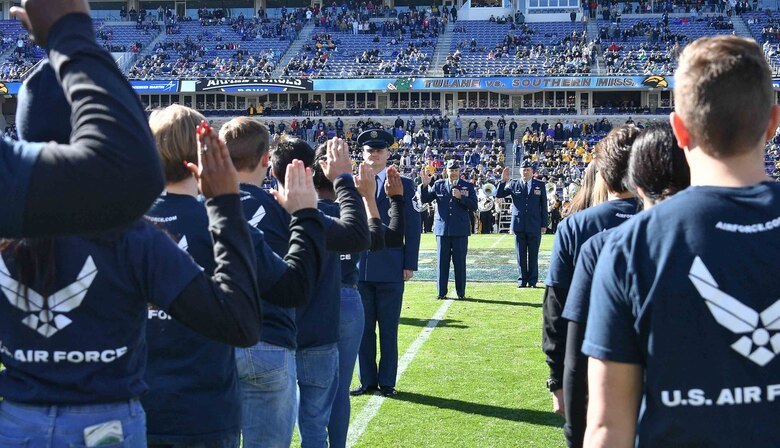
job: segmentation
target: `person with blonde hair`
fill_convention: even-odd
[[[780,121],[780,106],[776,105],[771,70],[757,42],[731,35],[697,39],[683,50],[675,76],[675,111],[669,116],[674,135],[690,167],[691,187],[634,218],[615,231],[602,250],[594,272],[583,352],[589,358],[586,446],[618,448],[660,446],[691,447],[777,447],[780,440],[780,428],[777,424],[779,363],[776,358],[780,301],[780,186],[767,177],[764,165],[765,143],[773,137]]]
[[[149,302],[158,315],[169,316],[200,335],[223,344],[245,346],[257,342],[261,327],[256,265],[251,249],[251,240],[241,212],[237,177],[226,150],[210,127],[203,122],[194,130],[199,136],[191,140],[198,151],[187,168],[206,199],[206,227],[211,245],[203,249],[211,252],[214,276],[200,267],[155,225],[142,221],[109,231],[68,237],[0,241],[0,286],[4,300],[0,300],[0,338],[3,342],[0,359],[6,369],[0,373],[0,432],[3,446],[99,446],[111,443],[130,448],[146,447],[146,417],[139,399],[148,388],[144,378],[148,348],[144,330]],[[17,118],[32,125],[24,128],[21,138],[69,135],[70,116],[51,115],[43,128],[28,114]],[[38,96],[29,111],[40,110],[47,104],[68,104],[63,91],[46,97]],[[304,177],[305,173],[300,165],[293,176]]]
[[[622,227],[619,226],[596,234],[583,245],[574,273],[571,287],[568,294],[563,316],[568,322],[564,376],[564,393],[566,420],[564,433],[569,447],[582,447],[586,426],[587,400],[587,381],[588,359],[581,351],[586,328],[591,286],[596,263],[609,236]],[[652,125],[642,131],[633,143],[629,164],[629,189],[641,199],[645,210],[681,191],[690,186],[690,171],[682,151],[676,144],[671,126],[667,125]]]
[[[149,446],[162,448],[173,444],[188,446],[203,444],[220,448],[238,447],[241,424],[241,400],[234,347],[208,340],[168,317],[164,312],[149,310],[147,323],[148,365],[146,380],[151,390],[141,399],[148,416],[147,430]],[[158,148],[166,179],[166,191],[153,205],[146,217],[162,227],[178,241],[178,246],[189,253],[197,264],[210,274],[214,272],[216,262],[209,248],[211,244],[207,211],[199,199],[198,184],[186,164],[197,157],[196,129],[205,119],[199,112],[183,106],[175,105],[151,113],[150,126]],[[291,308],[302,304],[314,288],[319,257],[323,253],[324,229],[311,200],[313,185],[304,186],[301,193],[306,202],[298,202],[291,195],[286,205],[295,218],[290,224],[291,234],[288,251],[284,260],[275,254],[266,242],[262,232],[249,227],[258,268],[258,285],[262,298],[258,322],[264,321],[264,327],[273,322],[268,317],[268,308],[278,306]]]

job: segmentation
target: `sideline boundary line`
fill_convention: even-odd
[[[397,376],[397,382],[409,366],[440,321],[443,319],[449,308],[455,300],[446,300],[429,321],[425,327],[418,336],[412,343],[399,361]],[[380,395],[376,395],[371,397],[350,425],[347,440],[346,447],[350,448],[354,446],[365,432],[369,424],[377,414],[386,398]]]

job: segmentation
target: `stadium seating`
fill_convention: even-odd
[[[358,17],[352,18],[355,28],[347,25],[350,21],[349,16],[341,16],[323,24],[285,68],[285,76],[293,76],[314,78],[333,77],[343,78],[397,76],[421,76],[427,74],[434,54],[441,26],[437,19],[419,14],[407,14],[399,19],[387,20],[378,22],[358,21]]]
[[[138,61],[128,74],[131,79],[158,79],[216,77],[269,77],[275,65],[297,35],[281,25],[278,21],[261,23],[255,20],[246,20],[246,26],[239,26],[235,23],[205,26],[197,21],[177,23],[175,34],[169,34],[162,41],[157,43],[151,54]]]
[[[565,22],[536,23],[519,25],[490,21],[461,21],[455,28],[450,50],[451,56],[449,66],[445,68],[445,74],[452,76],[485,76],[509,74],[588,74],[593,61],[591,54],[592,49],[582,35],[584,27],[577,23]]]

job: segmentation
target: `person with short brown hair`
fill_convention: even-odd
[[[756,42],[728,35],[697,40],[683,51],[675,78],[676,110],[670,116],[673,133],[690,166],[691,187],[629,221],[611,235],[600,254],[593,277],[583,353],[589,357],[589,398],[585,447],[673,446],[678,447],[776,447],[780,441],[780,428],[777,424],[780,369],[780,331],[780,186],[767,177],[764,166],[765,141],[772,138],[780,120],[780,107],[775,105],[769,68]]]
[[[728,36],[719,36],[711,38],[700,39],[689,45],[683,50],[675,77],[675,117],[685,123],[691,140],[710,156],[722,158],[750,151],[762,139],[774,102],[772,75],[761,49],[753,40]]]
[[[235,166],[238,171],[250,171],[255,170],[260,163],[263,156],[268,153],[268,149],[270,144],[270,134],[267,128],[262,124],[256,120],[244,117],[238,117],[224,124],[220,130],[220,136],[226,143],[230,149],[231,158]]]

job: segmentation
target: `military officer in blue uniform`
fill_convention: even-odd
[[[398,333],[404,288],[404,282],[410,280],[417,269],[421,224],[420,205],[415,200],[416,186],[410,178],[402,177],[404,196],[404,245],[387,249],[365,252],[361,258],[358,288],[364,305],[365,325],[359,353],[359,371],[361,386],[351,391],[351,395],[380,392],[384,397],[395,397],[397,393],[395,388],[398,365]],[[388,147],[394,143],[392,135],[382,129],[367,130],[359,135],[357,142],[363,153],[364,162],[376,173],[377,191],[377,205],[383,224],[389,225],[390,201],[385,192],[384,185],[387,178],[387,165],[390,154]],[[377,367],[377,339],[376,330],[378,324],[381,359]]]
[[[437,202],[437,211],[434,222],[434,232],[437,242],[438,269],[437,276],[438,300],[446,298],[448,286],[450,259],[454,266],[456,290],[459,299],[465,299],[466,275],[466,258],[468,247],[468,238],[471,228],[470,214],[477,210],[477,196],[473,184],[460,178],[460,166],[459,161],[452,159],[446,163],[447,177],[430,185],[431,179],[426,170],[421,172],[422,183],[420,190],[420,198],[422,203]]]
[[[533,179],[533,167],[528,160],[521,164],[521,179],[510,180],[510,168],[505,168],[502,173],[502,178],[497,190],[497,198],[512,197],[512,219],[510,229],[515,235],[515,247],[519,273],[518,287],[535,287],[538,280],[538,254],[542,236],[548,224],[547,196],[544,182]]]

